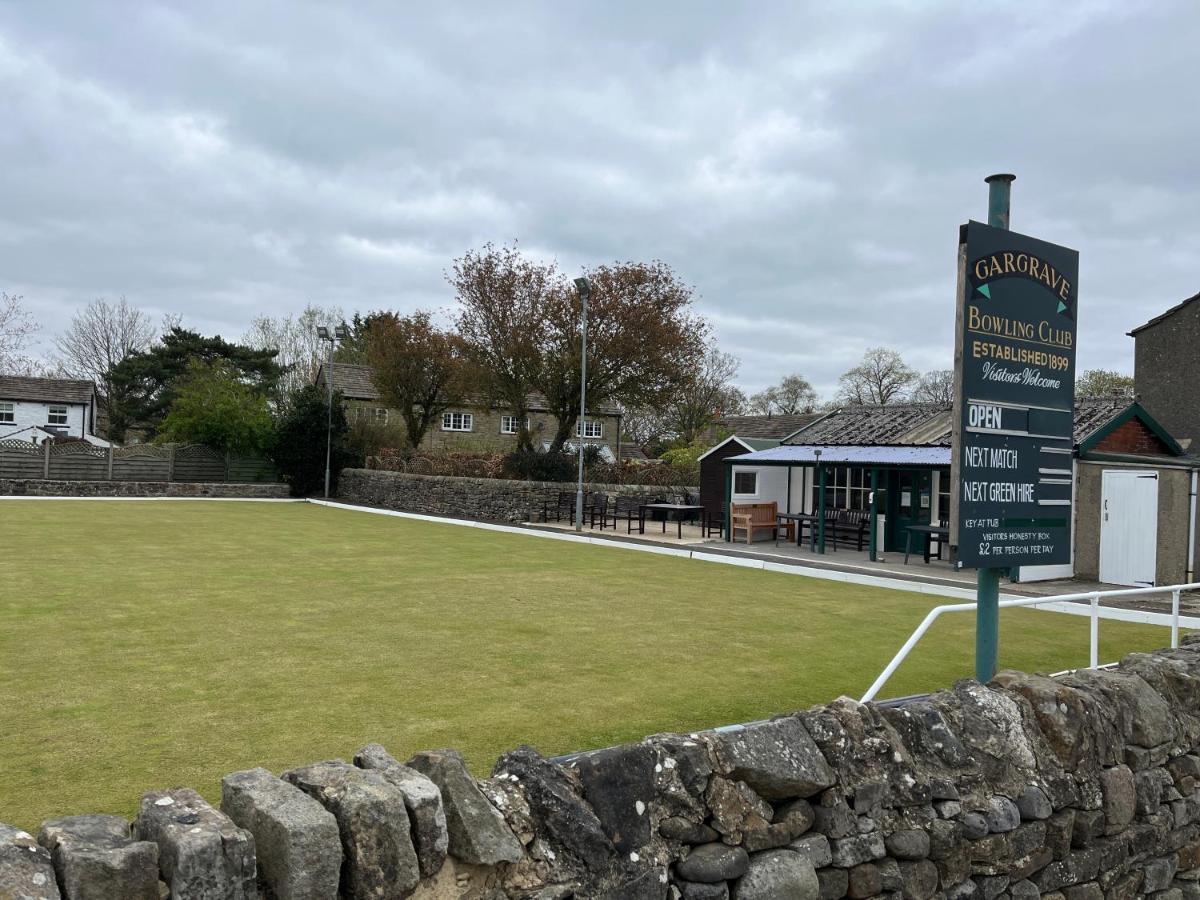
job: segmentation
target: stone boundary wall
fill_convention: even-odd
[[[1176,649],[1128,656],[1115,670],[1083,671],[1058,679],[1005,671],[986,687],[970,681],[895,709],[845,700],[730,731],[663,735],[553,763],[526,746],[501,756],[488,779],[475,780],[452,749],[419,753],[402,765],[377,744],[363,747],[351,761],[324,761],[277,774],[258,768],[226,776],[217,808],[186,787],[147,792],[132,823],[115,816],[74,816],[45,821],[36,835],[0,825],[0,897],[156,899],[168,889],[172,898],[411,898],[666,900],[869,900],[1198,900],[1200,888],[1200,635]]]
[[[343,469],[339,477],[337,497],[348,502],[370,505],[408,512],[490,521],[516,523],[541,520],[543,504],[555,505],[560,492],[576,493],[576,484],[413,474],[363,469]],[[604,492],[611,496],[658,497],[678,497],[687,492],[698,493],[698,488],[689,486],[586,484],[585,489],[590,492]]]
[[[228,498],[286,498],[290,496],[288,485],[281,483],[263,483],[239,482],[217,483],[107,481],[73,481],[30,479],[0,479],[0,496],[85,497],[201,497]],[[4,895],[0,892],[0,900],[5,900]]]

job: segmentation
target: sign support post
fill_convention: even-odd
[[[998,663],[999,627],[999,589],[1001,568],[981,568],[977,570],[976,670],[976,679],[981,683],[986,683],[994,677]],[[990,175],[985,181],[989,186],[988,225],[1005,230],[1009,230],[1011,195],[1011,185],[1016,176],[1009,174]]]

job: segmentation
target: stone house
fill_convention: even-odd
[[[4,376],[0,376],[0,440],[13,439],[38,443],[55,438],[73,438],[104,446],[108,443],[97,436],[97,393],[94,383],[89,380]]]
[[[1193,442],[1200,438],[1200,397],[1197,393],[1197,378],[1200,371],[1200,292],[1129,332],[1135,341],[1135,391],[1142,406],[1174,436],[1185,449],[1192,449]]]
[[[430,428],[421,442],[421,450],[464,450],[509,453],[516,448],[519,423],[510,412],[496,405],[475,401],[468,401],[447,410]],[[336,363],[332,367],[333,388],[341,394],[348,420],[352,422],[367,419],[382,423],[404,422],[399,413],[386,407],[372,381],[370,366]],[[595,444],[601,448],[601,457],[610,462],[621,457],[620,433],[622,412],[617,406],[603,405],[590,411],[582,428],[585,445]],[[528,427],[536,444],[548,450],[557,426],[557,421],[540,397],[532,394],[528,399]],[[321,364],[313,381],[326,390],[326,364]]]

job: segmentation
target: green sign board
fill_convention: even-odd
[[[962,227],[960,257],[966,265],[960,290],[957,413],[955,452],[958,477],[958,563],[959,567],[996,568],[1069,563],[1071,558],[1072,470],[1078,259],[1078,252],[1003,229],[972,222]]]

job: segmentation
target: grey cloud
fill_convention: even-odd
[[[444,307],[451,299],[442,274],[456,255],[485,241],[514,240],[570,270],[613,259],[662,258],[696,287],[724,348],[742,358],[741,381],[752,390],[799,369],[827,394],[867,346],[888,343],[922,369],[949,365],[957,225],[985,214],[984,174],[1015,170],[1013,227],[1081,250],[1081,365],[1130,368],[1128,329],[1196,290],[1198,188],[1194,159],[1200,133],[1189,76],[1200,27],[1195,4],[682,4],[506,4],[501,7],[295,4],[48,3],[0,5],[0,280],[0,287],[23,294],[51,334],[93,296],[122,294],[145,309],[179,312],[203,330],[238,335],[253,315],[293,312],[312,302],[362,309]]]

